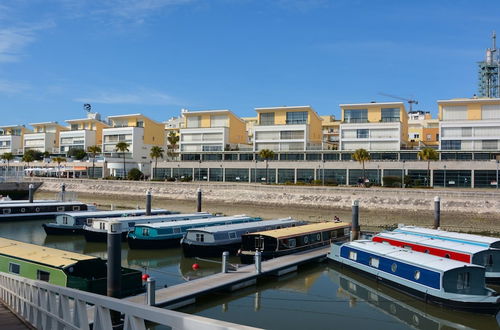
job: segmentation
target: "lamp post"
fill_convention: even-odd
[[[402,163],[402,188],[405,188],[405,160],[403,160]]]
[[[255,159],[255,163],[254,176],[254,182],[257,183],[257,165],[258,161],[259,160]]]
[[[201,176],[201,167],[200,169],[201,165],[201,161],[202,163],[201,158],[198,162],[198,181],[201,181],[200,174]]]
[[[325,183],[325,160],[322,160],[322,184],[324,187]]]
[[[377,177],[378,185],[381,186],[380,170],[380,166],[381,165],[377,164]]]
[[[444,187],[446,187],[446,165],[444,165]]]
[[[178,171],[177,172],[177,176],[180,180],[180,164],[177,164]]]
[[[499,185],[499,164],[500,160],[497,159],[496,162],[496,188],[498,191]]]

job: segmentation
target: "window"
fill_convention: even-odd
[[[269,112],[271,113],[261,113],[260,116],[260,125],[274,125],[275,123],[275,113],[273,112]]]
[[[3,214],[10,214],[11,213],[11,209],[10,208],[6,208],[4,209],[3,210]]]
[[[71,124],[71,130],[74,131],[79,129],[79,125],[77,124]]]
[[[210,117],[211,124],[210,122],[211,127],[226,127],[228,126],[227,122],[228,117],[225,115],[214,115]]]
[[[357,129],[357,138],[368,138],[369,136],[369,130],[367,129]]]
[[[65,210],[64,206],[58,206],[57,209],[58,212],[61,212]]]
[[[427,134],[426,136],[426,140],[429,141],[432,139],[432,134]]]
[[[403,245],[403,248],[408,250],[412,250],[412,247],[408,245]]]
[[[99,224],[99,228],[102,230],[103,230],[107,229],[105,227],[105,223],[104,222],[100,222]]]
[[[149,228],[142,228],[142,236],[150,236],[150,232]]]
[[[50,277],[50,273],[45,271],[39,270],[37,270],[37,280],[39,280],[49,282]]]
[[[144,127],[144,121],[137,121],[136,125],[137,123],[137,127]]]
[[[367,117],[368,110],[366,109],[351,109],[349,110],[345,110],[344,113],[344,122],[347,123],[367,123],[368,121],[368,115]]]
[[[296,239],[289,239],[288,242],[288,246],[291,248],[295,248],[296,246]]]
[[[445,150],[461,150],[461,141],[459,140],[445,140],[441,142],[441,148]]]
[[[485,267],[489,267],[493,266],[493,255],[491,254],[489,254],[484,256],[484,265]]]
[[[470,288],[470,276],[469,272],[458,273],[457,285],[457,289],[465,289]]]
[[[307,124],[308,113],[306,111],[302,111],[300,112],[287,112],[286,115],[286,124]]]
[[[424,252],[424,253],[429,254],[430,252],[427,248]]]
[[[400,109],[398,108],[382,108],[381,113],[381,121],[384,122],[399,122],[400,120]]]
[[[201,117],[199,116],[190,116],[188,117],[187,118],[187,128],[198,128],[200,127]]]
[[[391,266],[391,270],[392,272],[396,272],[397,270],[397,264],[395,263],[394,262]]]
[[[462,137],[472,137],[472,127],[463,127],[462,130]]]
[[[494,150],[498,149],[498,141],[496,140],[482,140],[482,149],[485,150]]]
[[[259,236],[260,237],[255,237],[255,248],[259,250],[262,250],[264,246],[264,238]]]
[[[350,251],[349,254],[349,259],[356,261],[357,259],[357,252],[353,251]]]
[[[444,106],[442,111],[443,115],[443,119],[444,121],[451,120],[467,120],[467,106]]]
[[[445,258],[449,258],[448,259],[450,258],[450,254],[445,254]]]
[[[196,241],[200,242],[204,242],[204,234],[201,234],[197,233],[196,236]]]
[[[414,278],[415,280],[419,280],[420,278],[420,271],[418,270],[417,269],[414,273]]]
[[[20,274],[20,265],[18,264],[13,263],[9,263],[9,272],[15,274]]]
[[[282,131],[281,134],[281,138],[282,140],[289,139],[304,139],[304,131],[300,130],[302,131]]]
[[[371,257],[369,261],[370,266],[375,267],[373,268],[378,268],[379,266],[379,259],[377,258]]]
[[[80,211],[80,206],[73,206],[73,211]]]
[[[67,216],[63,216],[62,220],[63,218],[62,223],[64,224],[68,224],[68,221]]]
[[[173,228],[173,233],[177,233],[175,234],[181,233],[181,228],[179,227],[175,227],[177,228]]]
[[[229,238],[232,239],[236,239],[237,235],[236,236],[236,232],[230,232],[229,234]]]

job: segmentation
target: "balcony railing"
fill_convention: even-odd
[[[342,122],[344,123],[367,123],[369,122],[368,119],[356,118],[349,118],[351,119],[347,119]]]
[[[382,118],[381,118],[380,122],[400,122],[400,117],[384,117]]]

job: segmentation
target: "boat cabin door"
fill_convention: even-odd
[[[264,249],[264,238],[261,236],[257,236],[259,237],[255,237],[255,250],[258,251],[263,251]]]

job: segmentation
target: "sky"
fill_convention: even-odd
[[[473,0],[410,1],[350,0],[11,0],[0,2],[0,125],[23,124],[84,118],[83,104],[88,103],[103,116],[141,113],[160,122],[179,115],[181,108],[192,110],[229,109],[241,116],[255,116],[255,107],[310,105],[320,114],[340,116],[339,104],[378,101],[400,101],[380,93],[419,100],[418,109],[437,113],[436,100],[458,97],[471,97],[477,90],[477,62],[483,60],[486,48],[491,47],[492,30],[500,31],[500,2]]]

